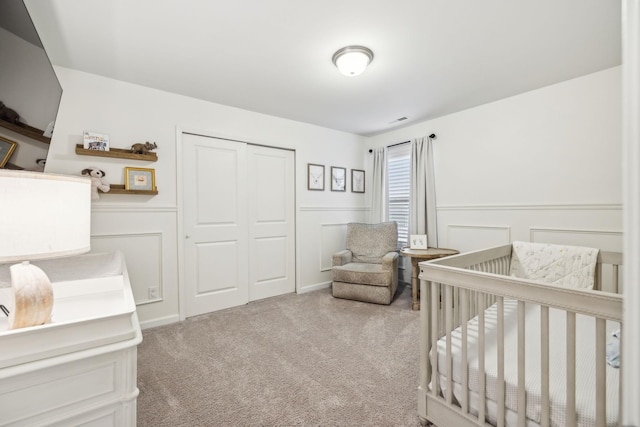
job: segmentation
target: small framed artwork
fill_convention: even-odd
[[[321,165],[308,163],[308,190],[324,191],[324,181],[325,183],[324,174],[324,165]]]
[[[343,192],[346,191],[346,168],[341,167],[337,167],[331,166],[331,191],[339,191]]]
[[[427,235],[410,235],[410,249],[426,249],[428,248],[427,243]]]
[[[156,190],[155,179],[155,170],[147,168],[125,167],[125,190],[147,190],[152,191]]]
[[[365,193],[365,171],[361,170],[351,169],[351,191],[355,193]]]
[[[0,168],[3,168],[6,164],[16,148],[17,143],[3,137],[0,137]]]
[[[109,151],[109,135],[88,131],[84,131],[83,136],[83,148],[90,150]]]

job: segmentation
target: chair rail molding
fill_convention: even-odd
[[[370,207],[362,206],[301,206],[297,208],[300,211],[318,211],[322,212],[331,211],[347,211],[362,212],[366,212],[370,211]]]
[[[489,210],[618,210],[622,210],[622,203],[579,203],[557,204],[531,204],[480,204],[458,205],[440,205],[435,208],[439,211],[466,211]]]

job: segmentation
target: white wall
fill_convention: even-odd
[[[302,292],[330,284],[330,254],[343,247],[346,222],[365,220],[367,212],[365,195],[350,192],[350,181],[345,193],[330,192],[328,179],[323,192],[307,190],[306,173],[307,163],[324,164],[328,178],[330,166],[363,169],[365,158],[364,137],[206,102],[101,77],[61,67],[55,68],[63,88],[63,95],[47,164],[47,172],[67,173],[77,175],[87,166],[96,166],[106,171],[106,180],[112,184],[123,184],[125,166],[149,167],[156,169],[157,196],[102,195],[99,201],[94,202],[92,220],[93,250],[122,249],[125,253],[142,324],[147,327],[178,320],[179,273],[178,266],[178,247],[182,240],[178,233],[179,208],[176,169],[176,129],[201,130],[209,134],[277,147],[294,149],[296,162],[296,239],[297,291]],[[81,143],[83,130],[90,130],[110,135],[111,148],[127,148],[136,142],[156,141],[158,161],[154,163],[75,155],[75,145]],[[160,287],[160,298],[152,301],[148,297],[148,287]]]
[[[514,240],[557,242],[598,246],[607,250],[622,251],[621,123],[620,66],[530,92],[372,137],[367,143],[372,147],[387,145],[434,133],[438,136],[434,143],[439,245],[465,251],[507,243]]]

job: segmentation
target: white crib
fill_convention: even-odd
[[[622,254],[600,251],[597,260],[594,290],[567,288],[509,276],[512,244],[420,263],[421,298],[420,374],[418,396],[418,413],[423,424],[432,423],[440,427],[457,426],[603,426],[618,425],[620,370],[609,366],[606,359],[608,341],[613,341],[612,330],[622,329],[622,297],[619,293],[619,267],[622,263]]]

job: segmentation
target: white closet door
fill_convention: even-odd
[[[185,239],[184,250],[185,283],[184,292],[186,316],[187,317],[248,303],[248,253],[246,144],[209,137],[187,134],[183,134],[183,206]]]
[[[294,151],[249,145],[248,150],[248,173],[249,263],[249,297],[251,301],[283,294],[295,292],[295,252]]]

